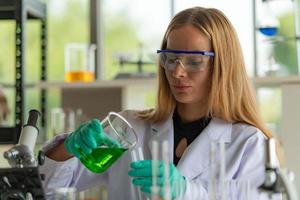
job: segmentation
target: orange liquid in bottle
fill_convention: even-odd
[[[65,81],[68,82],[90,82],[94,81],[94,74],[93,72],[85,71],[74,71],[70,72],[66,72],[65,75]]]

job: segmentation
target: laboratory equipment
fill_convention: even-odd
[[[40,200],[45,199],[41,181],[43,175],[39,173],[38,164],[42,165],[44,161],[44,154],[40,151],[38,156],[36,159],[33,152],[38,134],[37,121],[40,114],[37,110],[30,110],[28,119],[27,124],[23,126],[18,143],[18,144],[14,146],[5,152],[4,153],[4,159],[5,157],[12,168],[0,168],[0,200],[9,200],[13,199],[18,200]]]
[[[83,191],[80,191],[78,194],[78,200],[108,200],[108,191],[107,185],[96,185],[93,187],[91,187]]]
[[[220,141],[219,145],[220,151],[220,177],[221,189],[220,193],[221,191],[221,200],[223,200],[227,199],[226,196],[228,192],[227,190],[226,192],[226,185],[225,187],[226,181],[225,179],[226,175],[226,164],[225,166],[226,161],[225,158],[226,160],[225,153],[225,145],[224,141]],[[244,200],[249,200],[247,199],[246,199]]]
[[[48,39],[47,4],[46,2],[37,0],[25,0],[27,1],[19,0],[15,1],[5,0],[0,0],[0,19],[5,21],[12,20],[10,23],[14,24],[14,32],[10,33],[16,37],[9,43],[14,49],[15,54],[13,60],[7,60],[10,62],[14,63],[14,69],[9,71],[5,70],[6,75],[11,75],[12,72],[15,80],[14,82],[8,81],[9,88],[14,88],[14,100],[15,106],[13,109],[15,113],[15,126],[11,127],[0,128],[1,135],[7,134],[6,143],[14,144],[18,143],[18,139],[21,128],[25,121],[24,118],[25,114],[25,101],[28,87],[25,86],[26,79],[25,76],[30,68],[29,64],[26,60],[27,56],[33,52],[33,48],[38,47],[39,57],[32,56],[29,60],[34,60],[34,63],[39,63],[39,73],[35,73],[37,80],[43,81],[47,81],[47,59],[49,54],[47,50],[48,44]],[[41,126],[45,128],[46,122],[46,113],[45,115],[47,104],[47,93],[45,88],[39,88],[41,92],[40,93],[41,117]],[[28,27],[29,21],[35,21],[34,23],[38,22],[40,30],[35,33],[40,33],[35,36],[28,32]],[[27,35],[32,35],[40,45],[36,45],[32,48],[28,48],[29,43]],[[11,59],[11,56],[6,56],[5,59]],[[0,66],[4,69],[7,69],[7,66]],[[2,52],[6,51],[2,48]],[[13,103],[12,99],[10,103]],[[2,46],[5,44],[1,43]]]
[[[208,191],[208,196],[210,200],[216,200],[217,186],[217,178],[216,180],[217,174],[217,167],[216,160],[217,162],[216,153],[216,146],[218,145],[214,141],[210,143],[209,163],[210,169],[209,174]]]
[[[44,200],[45,198],[43,189],[41,181],[41,175],[39,172],[38,167],[25,167],[23,168],[13,167],[11,168],[0,168],[0,199],[3,200]]]
[[[186,184],[184,179],[177,169],[172,163],[170,166],[170,159],[169,144],[167,140],[163,141],[160,145],[157,141],[153,140],[152,143],[152,174],[152,178],[151,199],[154,200],[161,199],[160,196],[165,200],[170,200],[176,198],[182,198],[184,188],[185,188]],[[162,152],[162,160],[159,159],[159,152]],[[158,182],[161,179],[163,179],[163,184]]]
[[[299,10],[298,1],[290,0],[281,1],[269,0],[254,0],[253,3],[254,31],[254,53],[255,75],[286,75],[286,73],[296,73],[296,68],[298,64],[298,75],[300,72],[300,67],[299,63],[300,59],[300,42],[299,35],[300,37]],[[287,59],[285,56],[281,57],[282,53],[293,54],[295,53],[295,49],[291,47],[295,40],[296,47],[296,52],[297,59],[295,65],[291,60],[291,56]],[[290,24],[294,26],[294,35],[292,33],[293,29],[279,31],[280,26],[283,27]],[[293,20],[284,20],[285,16],[289,16],[288,12],[293,12]],[[286,49],[283,53],[282,49]],[[281,13],[285,10],[284,14]],[[275,44],[279,42],[281,44]]]
[[[158,200],[159,198],[158,194],[159,190],[159,188],[157,182],[157,176],[159,168],[158,163],[158,158],[159,146],[157,141],[153,140],[151,145],[152,159],[152,177],[151,200]]]
[[[288,200],[299,200],[297,192],[297,190],[293,181],[291,172],[290,172],[285,168],[280,167],[279,160],[278,162],[277,152],[279,152],[276,139],[273,137],[267,140],[265,146],[266,147],[265,152],[266,162],[265,164],[266,174],[264,183],[261,185],[260,189],[265,192],[269,193],[271,195],[281,193],[286,194]]]
[[[279,27],[279,21],[273,14],[270,4],[270,0],[263,0],[262,3],[262,14],[259,21],[259,26],[258,28],[260,32],[264,35],[268,37],[277,35]]]
[[[89,169],[93,172],[98,173],[102,173],[107,169],[126,151],[134,147],[137,142],[137,136],[135,131],[128,121],[122,116],[114,112],[110,112],[106,118],[101,122],[101,126],[103,127],[104,133],[108,137],[118,142],[120,146],[113,145],[107,144],[109,143],[103,144],[92,150],[92,153],[88,154],[84,153],[80,148],[80,161]]]
[[[84,82],[89,82],[94,81],[95,77],[94,78],[95,66],[95,55],[96,45],[94,44],[89,44],[72,43],[65,46],[65,81],[68,82],[75,82],[79,81]]]
[[[135,72],[122,72],[118,73],[115,77],[115,79],[132,78],[148,78],[155,77],[156,75],[156,73],[152,72],[148,72],[144,70],[144,67],[147,66],[155,66],[155,62],[150,61],[146,61],[143,54],[143,43],[139,44],[138,57],[137,59],[131,59],[127,54],[123,53],[119,54],[118,56],[119,66],[122,71],[126,65],[130,66],[134,65],[137,67],[137,71]]]
[[[208,187],[208,196],[210,200],[225,200],[229,198],[233,200],[233,199],[237,199],[237,194],[230,193],[232,192],[230,191],[235,191],[230,189],[230,187],[234,186],[234,182],[230,180],[226,180],[226,150],[224,141],[220,140],[222,141],[217,142],[213,141],[210,144],[209,163],[210,169]],[[251,199],[243,198],[243,200],[249,200]]]
[[[132,149],[131,153],[132,161],[144,160],[143,151],[142,153],[142,149],[143,148],[139,147],[137,149],[137,153],[135,149]],[[137,200],[142,200],[142,194],[140,190],[140,188],[135,187],[135,191],[137,194]]]
[[[74,110],[73,112],[73,110],[69,108],[65,108],[64,110],[65,116],[64,131],[66,132],[70,132],[75,130],[76,126],[76,115]]]
[[[274,38],[277,36],[280,24],[278,19],[277,18],[274,14],[272,8],[272,1],[270,0],[262,0],[261,4],[260,5],[261,11],[257,14],[260,14],[259,17],[258,27],[257,28],[261,34],[261,35],[264,41],[266,37],[267,39]],[[261,60],[262,64],[267,68],[264,71],[265,74],[269,76],[271,75],[275,75],[279,72],[280,68],[280,66],[276,61],[276,59],[273,54],[274,44],[272,43],[265,43],[265,45],[261,47],[260,51],[262,52],[260,54],[263,59]]]
[[[164,165],[164,182],[165,188],[164,195],[163,199],[166,200],[171,200],[171,189],[170,182],[168,178],[170,174],[169,159],[169,145],[168,141],[163,141],[162,146],[162,154]]]
[[[7,159],[9,164],[13,167],[21,167],[19,168],[28,167],[36,167],[37,165],[38,164],[33,152],[38,134],[39,131],[36,125],[38,117],[41,114],[36,110],[30,110],[29,113],[29,117],[26,125],[23,126],[20,136],[18,144],[9,149],[8,151],[4,152],[4,158],[6,158]]]
[[[113,162],[114,162],[128,149],[124,148],[112,147],[113,148],[107,147],[101,147],[92,151],[92,153],[87,155],[82,152],[81,154],[81,158],[80,159],[83,164],[92,171],[96,173],[100,173],[104,172],[107,168],[111,166]]]
[[[50,125],[51,133],[50,138],[54,137],[55,136],[64,132],[65,128],[65,113],[63,109],[61,108],[52,108],[50,112],[51,112],[51,121]]]
[[[76,200],[76,188],[72,187],[58,187],[60,188],[55,188],[54,193],[55,200]]]
[[[83,113],[81,109],[78,109],[74,110],[69,108],[65,108],[57,107],[56,108],[52,108],[50,112],[51,114],[51,119],[49,129],[49,133],[48,137],[51,138],[59,134],[64,133],[68,133],[73,131],[87,120],[86,116]]]
[[[212,200],[220,199],[223,200],[226,194],[225,189],[226,191],[225,182],[225,176],[226,172],[225,161],[225,149],[224,142],[220,141],[220,143],[218,143],[214,141],[213,140],[210,144],[209,163],[210,169],[209,173],[208,192],[209,199]]]

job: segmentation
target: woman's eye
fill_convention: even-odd
[[[202,63],[202,61],[188,61],[188,64],[193,67],[197,67],[201,65]]]
[[[167,62],[170,63],[175,63],[177,59],[175,58],[167,58]]]

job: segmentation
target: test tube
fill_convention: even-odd
[[[218,199],[223,200],[227,199],[228,190],[227,187],[228,185],[226,179],[226,167],[225,148],[225,144],[222,140],[218,142],[213,141],[210,145],[210,172],[208,190],[208,195],[210,200],[214,200]],[[218,164],[219,161],[219,169],[217,168]]]
[[[250,182],[248,181],[244,181],[240,183],[240,188],[238,189],[242,192],[240,192],[241,199],[247,200],[251,200],[250,197]]]
[[[220,182],[220,186],[221,200],[225,200],[226,198],[226,192],[227,194],[225,183],[226,185],[225,181],[226,173],[225,150],[225,145],[224,141],[221,140],[219,144],[220,152],[220,176],[219,180]]]
[[[72,187],[58,187],[60,188],[55,188],[55,200],[76,200],[76,188]]]
[[[132,161],[134,161],[143,160],[144,158],[141,147],[138,147],[138,154],[137,154],[135,149],[132,149],[131,153]],[[137,187],[135,187],[135,192],[136,192],[138,200],[142,200],[142,195],[140,189]],[[137,155],[139,155],[139,159],[138,157]]]
[[[140,160],[144,160],[144,157],[143,152],[141,147],[138,147],[138,159]]]
[[[171,192],[169,178],[168,179],[170,171],[169,164],[169,148],[168,141],[163,141],[162,147],[162,151],[163,161],[165,165],[164,170],[164,181],[165,187],[164,200],[171,200]]]
[[[157,177],[156,177],[158,170],[158,147],[159,149],[158,142],[156,141],[152,141],[152,183],[151,196],[151,200],[158,200],[158,191],[159,189],[157,185]]]
[[[210,145],[209,163],[210,167],[209,179],[208,188],[208,194],[209,200],[216,200],[216,190],[217,192],[216,185],[216,142],[211,142]]]
[[[132,161],[136,162],[137,160],[138,162],[137,155],[135,149],[132,149],[131,154]]]

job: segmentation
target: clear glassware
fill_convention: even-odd
[[[65,113],[63,109],[61,108],[52,108],[50,112],[51,114],[50,131],[51,133],[50,138],[54,137],[55,136],[64,132],[65,130]]]
[[[262,10],[258,25],[259,25],[258,29],[264,36],[271,37],[277,35],[279,27],[280,24],[278,19],[275,16],[272,11],[271,6],[271,2],[267,0],[262,2]]]
[[[90,44],[72,43],[65,46],[65,81],[68,82],[89,82],[94,81],[95,61],[95,55],[96,45],[94,44]]]
[[[60,188],[56,188],[54,191],[55,200],[75,200],[77,199],[77,195],[76,190],[74,187],[58,187]]]
[[[86,154],[79,149],[81,155],[80,160],[87,168],[93,172],[97,173],[101,173],[105,171],[120,157],[129,149],[133,148],[137,142],[137,136],[135,131],[128,121],[122,116],[114,112],[110,112],[106,118],[101,122],[104,132],[103,134],[115,141],[117,141],[118,145],[114,144],[110,144],[104,143],[100,145],[96,148],[90,154]]]

